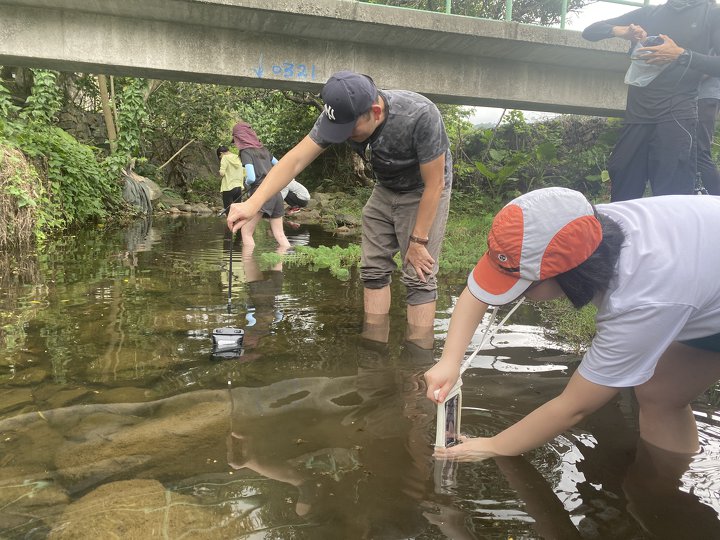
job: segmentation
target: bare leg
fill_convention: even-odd
[[[436,302],[432,301],[424,304],[414,305],[408,305],[407,310],[407,321],[409,326],[414,327],[422,327],[426,328],[434,325]]]
[[[288,240],[284,232],[283,225],[283,217],[277,218],[270,218],[269,220],[272,233],[275,239],[281,248],[282,247],[289,248],[291,245]]]
[[[696,494],[685,492],[681,478],[689,468],[693,460],[693,455],[663,451],[639,439],[635,461],[629,468],[622,487],[628,503],[627,510],[654,538],[720,538],[720,523],[714,510],[702,502]]]
[[[689,403],[720,378],[720,353],[703,350],[677,343],[672,343],[660,359],[653,376],[648,382],[634,388],[640,407],[640,435],[643,440],[663,450],[680,453],[693,453],[698,451],[699,445],[696,423]]]
[[[366,314],[381,315],[387,314],[389,311],[391,298],[390,287],[386,286],[380,289],[374,289],[364,288],[364,310]]]
[[[389,339],[389,316],[387,313],[383,314],[372,314],[366,312],[364,318],[363,325],[363,329],[361,336],[365,339],[372,341],[383,343],[387,343]]]
[[[257,224],[261,218],[261,213],[257,213],[254,217],[245,224],[241,229],[241,234],[243,246],[250,247],[255,247],[254,237],[253,239],[255,229]]]
[[[429,350],[433,348],[434,340],[434,328],[432,325],[426,326],[418,326],[408,323],[406,327],[406,340],[412,343],[422,349]]]

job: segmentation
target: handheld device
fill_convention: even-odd
[[[460,442],[461,413],[462,403],[462,375],[485,344],[491,340],[497,332],[524,301],[524,297],[521,297],[507,314],[497,325],[493,327],[498,311],[498,306],[490,306],[491,314],[490,319],[484,331],[479,345],[469,357],[461,364],[460,375],[454,386],[448,393],[443,403],[437,403],[435,447],[450,447]],[[435,400],[439,398],[439,388],[435,393]]]
[[[648,36],[641,42],[641,47],[651,47],[660,45],[664,43],[664,39],[656,35]]]
[[[436,436],[435,446],[440,447],[448,447],[453,446],[459,443],[461,418],[462,396],[461,387],[463,382],[459,378],[454,387],[451,389],[443,403],[437,405]]]

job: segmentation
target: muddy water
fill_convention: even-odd
[[[323,270],[274,265],[262,255],[274,250],[263,236],[252,254],[234,244],[232,291],[228,310],[228,263],[230,243],[220,219],[183,218],[136,224],[122,232],[87,231],[53,245],[26,275],[17,272],[1,283],[0,310],[20,312],[20,323],[3,329],[4,348],[0,354],[0,538],[355,538],[720,538],[720,418],[717,388],[694,404],[704,452],[688,461],[637,444],[635,402],[626,394],[550,444],[525,456],[472,464],[436,463],[431,456],[435,409],[425,400],[421,375],[439,355],[453,303],[463,286],[463,277],[442,280],[435,330],[435,353],[406,342],[401,288],[395,286],[388,344],[362,340],[362,292],[356,277],[342,283]],[[579,358],[548,340],[531,305],[521,309],[464,376],[463,431],[471,435],[495,434],[562,389]],[[246,331],[243,351],[223,357],[213,354],[211,330],[225,326],[242,327]],[[311,226],[287,231],[295,244],[319,245],[346,242]]]

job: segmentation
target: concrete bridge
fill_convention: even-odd
[[[621,79],[628,64],[625,44],[609,40],[596,45],[583,40],[578,32],[366,4],[352,0],[0,0],[0,64],[243,86],[318,91],[330,74],[344,68],[370,74],[381,87],[417,90],[438,102],[608,116],[619,115],[625,107],[625,89]]]

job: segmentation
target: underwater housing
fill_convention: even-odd
[[[212,336],[213,348],[212,355],[220,357],[234,357],[241,356],[244,336],[244,330],[240,328],[228,327],[213,329]]]

